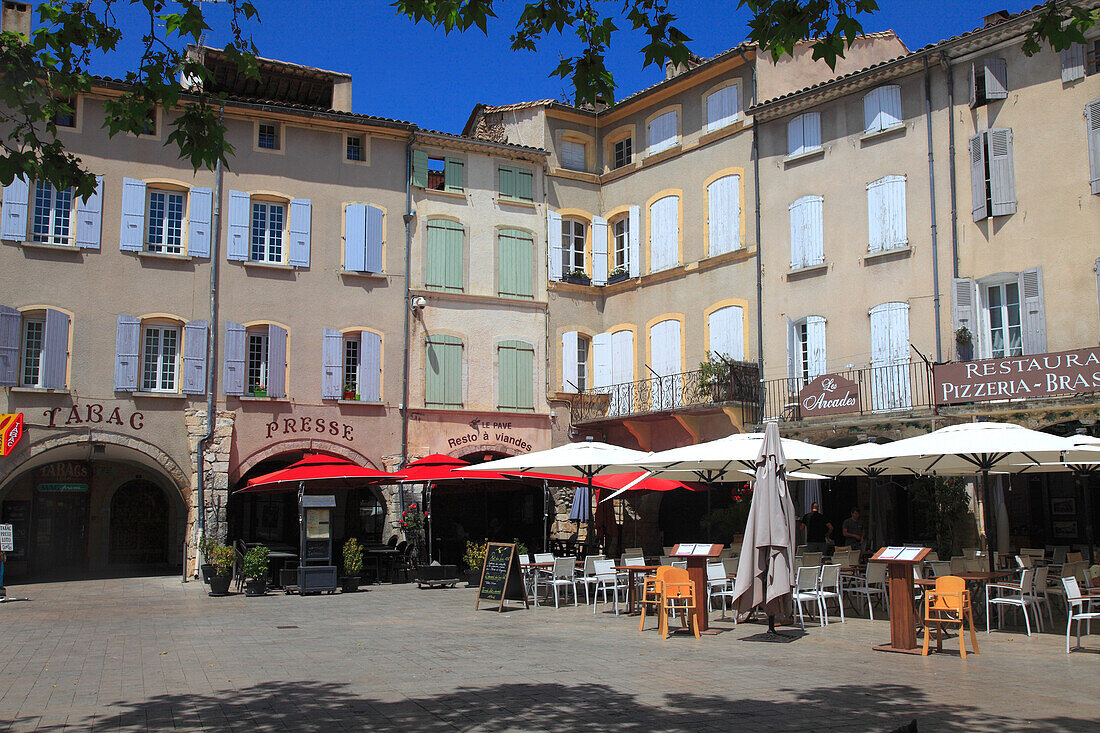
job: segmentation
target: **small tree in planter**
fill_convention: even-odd
[[[246,579],[246,596],[260,596],[266,594],[267,584],[267,578],[269,567],[268,548],[261,545],[249,549],[244,557],[243,572]]]
[[[732,400],[732,386],[730,364],[721,356],[712,352],[707,352],[707,360],[699,363],[700,383],[710,395],[714,403]]]
[[[344,542],[342,553],[343,557],[343,567],[345,576],[341,578],[342,592],[354,592],[358,591],[361,579],[363,556],[363,550],[357,539],[353,537]]]
[[[212,540],[208,548],[207,560],[213,567],[213,573],[210,579],[210,595],[215,596],[228,595],[231,581],[234,559],[234,554],[232,548]]]
[[[973,339],[972,334],[966,326],[962,326],[955,331],[955,335],[957,355],[958,361],[969,361],[973,360]]]
[[[215,574],[215,569],[211,558],[213,549],[218,543],[211,536],[203,536],[198,543],[198,548],[201,558],[201,563],[200,568],[203,582],[209,584],[212,578]]]
[[[472,586],[479,584],[481,571],[487,552],[488,541],[477,542],[468,539],[463,557],[463,561],[466,567],[466,579],[469,585]]]

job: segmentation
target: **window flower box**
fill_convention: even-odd
[[[582,270],[573,270],[563,274],[563,281],[574,284],[585,285],[591,285],[591,278]]]
[[[625,280],[629,278],[629,272],[625,269],[620,268],[612,271],[608,276],[607,281],[608,286]]]
[[[257,385],[252,388],[251,393],[252,397],[267,397],[267,393],[266,386],[262,385]]]

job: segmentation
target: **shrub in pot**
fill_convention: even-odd
[[[211,559],[212,549],[218,544],[212,537],[204,536],[198,543],[199,554],[202,562],[200,566],[202,581],[207,584],[211,583],[211,579],[215,574],[215,568]]]
[[[487,551],[488,541],[477,542],[468,539],[463,557],[463,561],[466,567],[465,575],[468,585],[475,586],[479,584],[482,569]]]
[[[245,585],[246,591],[246,596],[260,596],[266,594],[267,584],[267,578],[269,567],[268,548],[261,545],[249,549],[244,557],[243,570],[246,581]]]
[[[207,559],[213,567],[213,573],[210,578],[210,595],[215,596],[228,595],[231,581],[234,559],[233,549],[217,542],[212,542],[208,549]]]
[[[342,547],[344,575],[341,579],[342,592],[354,592],[358,591],[361,579],[363,556],[362,547],[355,537],[348,539]]]

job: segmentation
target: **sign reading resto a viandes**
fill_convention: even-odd
[[[523,583],[515,544],[503,543],[488,543],[475,609],[484,601],[496,604],[498,612],[502,610],[506,600],[522,601],[525,607],[529,607]]]
[[[967,362],[933,365],[936,404],[955,404],[996,400],[1023,399],[1100,391],[1100,346],[1078,350]]]

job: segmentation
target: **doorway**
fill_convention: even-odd
[[[153,483],[142,479],[128,482],[119,488],[111,499],[108,562],[112,565],[150,565],[166,563],[166,539],[168,535],[168,506],[163,491]]]
[[[50,491],[36,490],[34,494],[34,511],[33,567],[36,575],[66,575],[87,569],[88,509],[88,494],[86,486],[83,491]]]

